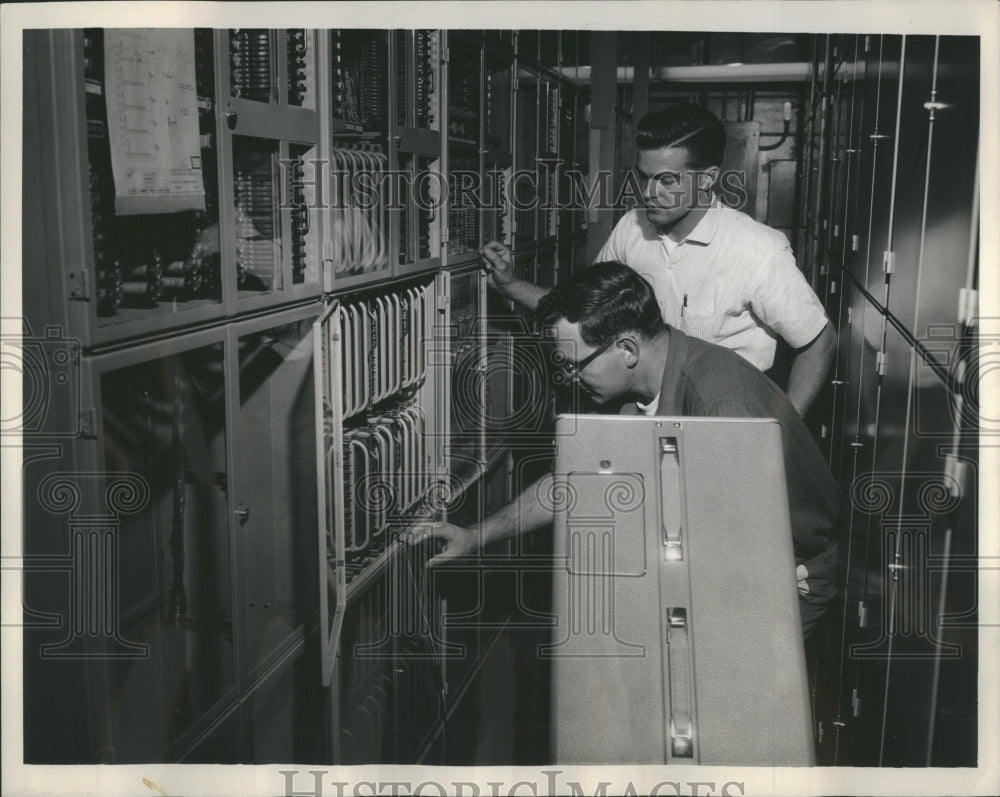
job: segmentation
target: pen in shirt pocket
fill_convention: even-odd
[[[685,292],[683,298],[680,315],[683,319],[685,309],[688,303],[688,296]]]

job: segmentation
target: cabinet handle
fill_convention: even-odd
[[[226,111],[223,115],[227,125],[230,130],[235,130],[238,123],[238,113],[231,111]]]
[[[241,527],[245,526],[249,519],[250,511],[246,505],[242,504],[234,513]]]

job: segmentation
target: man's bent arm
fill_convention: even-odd
[[[539,301],[549,290],[518,278],[515,274],[512,256],[509,250],[499,241],[490,241],[479,252],[480,261],[487,272],[489,285],[506,297],[532,311],[536,310]]]
[[[491,278],[489,282],[495,289],[506,297],[532,311],[536,309],[540,299],[548,292],[548,288],[543,288],[526,281],[516,278],[507,284],[500,284]]]
[[[826,325],[813,341],[797,351],[791,366],[787,392],[789,400],[802,417],[806,413],[822,387],[835,357],[837,337],[832,326],[828,321]]]

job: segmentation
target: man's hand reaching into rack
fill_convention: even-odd
[[[506,297],[531,310],[536,308],[539,300],[548,290],[516,277],[511,252],[505,245],[497,241],[489,241],[479,252],[479,258],[482,268],[487,272],[489,285]]]
[[[479,252],[479,259],[482,266],[488,275],[489,284],[495,289],[506,294],[507,288],[517,281],[510,251],[501,243],[497,241],[489,241]]]
[[[409,530],[406,539],[411,546],[433,538],[443,541],[446,545],[442,551],[428,560],[425,566],[432,567],[448,563],[451,559],[469,555],[479,548],[481,543],[479,528],[463,528],[447,522],[424,523]]]

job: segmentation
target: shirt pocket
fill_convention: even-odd
[[[680,321],[680,329],[687,334],[697,338],[711,342],[715,342],[718,339],[723,317],[713,311],[695,310],[689,306],[684,308]]]

